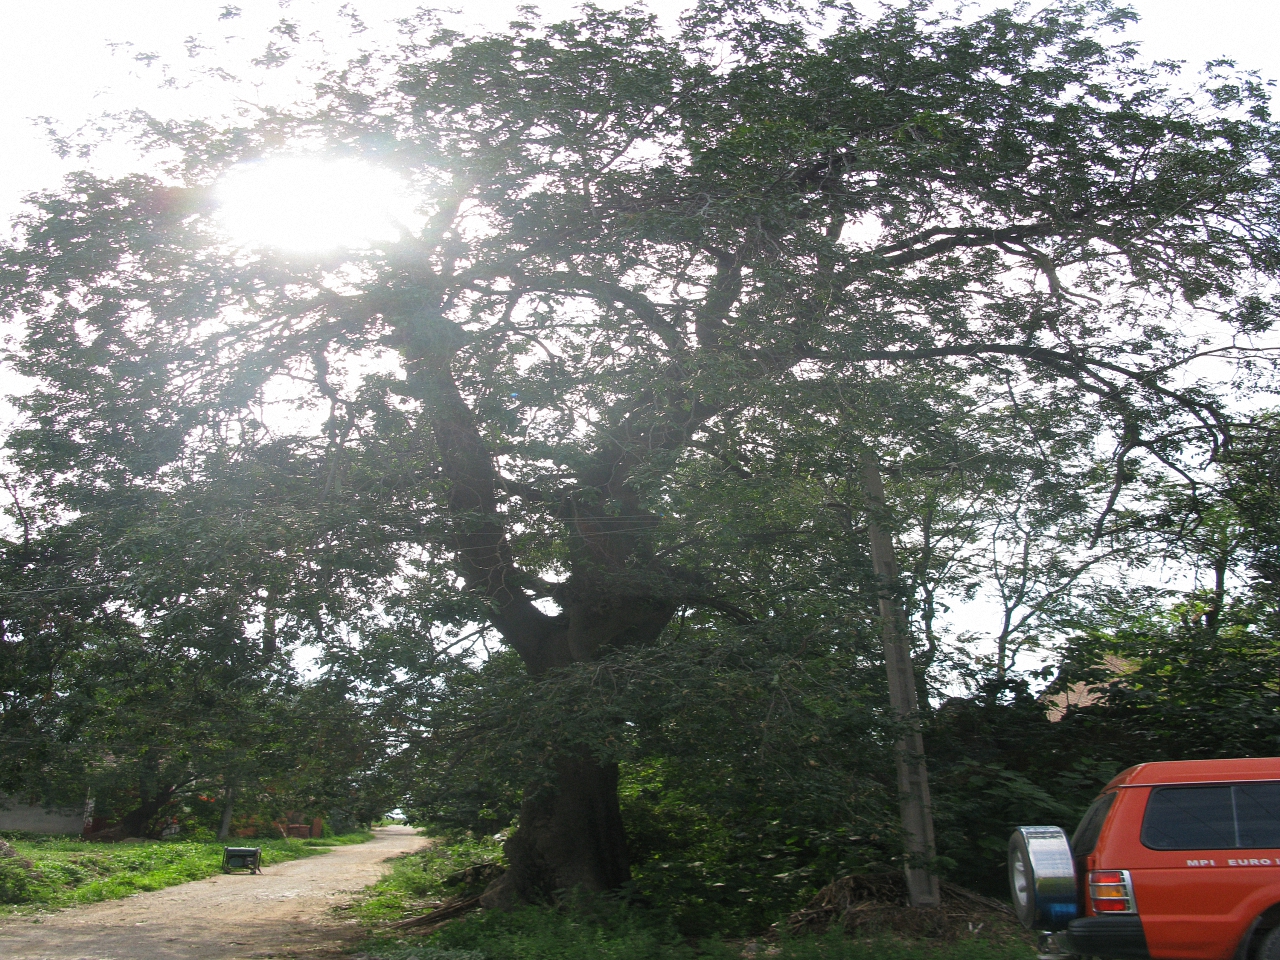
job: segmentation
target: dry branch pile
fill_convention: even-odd
[[[905,880],[903,874],[883,872],[846,876],[823,887],[808,904],[788,917],[785,928],[792,933],[825,931],[835,925],[847,932],[888,933],[914,938],[920,937],[951,940],[972,937],[1028,937],[1007,904],[945,881],[941,883],[942,901],[940,907],[928,909],[911,909],[908,904]]]
[[[397,930],[415,928],[418,933],[425,934],[433,932],[448,922],[476,909],[480,909],[480,897],[477,895],[469,897],[457,897],[442,904],[427,914],[394,923],[390,928]]]
[[[452,920],[481,908],[480,895],[467,895],[463,894],[434,905],[429,913],[397,922],[391,925],[390,929],[414,929],[419,935],[433,932]],[[498,863],[486,862],[471,865],[446,877],[444,883],[451,886],[475,887],[492,881],[503,875],[505,868]]]

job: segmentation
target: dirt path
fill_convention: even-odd
[[[359,935],[359,927],[336,916],[330,910],[385,873],[385,859],[421,848],[427,842],[408,827],[377,828],[375,838],[367,843],[338,847],[318,856],[267,867],[261,875],[230,874],[118,900],[78,907],[36,918],[0,921],[0,956],[6,960],[226,960],[317,955]]]

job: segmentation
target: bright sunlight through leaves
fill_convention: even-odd
[[[239,242],[296,251],[314,251],[365,246],[397,239],[405,223],[413,219],[413,202],[406,183],[393,172],[357,160],[286,154],[234,168],[217,188],[221,220],[226,231]]]

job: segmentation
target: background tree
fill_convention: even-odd
[[[1219,538],[1223,545],[1217,556],[1230,555],[1233,549],[1247,559],[1257,595],[1263,602],[1270,631],[1280,631],[1280,620],[1274,619],[1280,607],[1280,469],[1277,465],[1280,441],[1275,413],[1268,413],[1254,418],[1241,433],[1241,441],[1230,456],[1227,471],[1229,480],[1224,495],[1222,533]],[[1215,565],[1215,594],[1222,579],[1217,573],[1219,565]]]
[[[28,514],[23,538],[0,549],[4,650],[0,679],[0,724],[4,724],[4,789],[40,802],[80,807],[92,797],[96,817],[128,836],[148,836],[203,793],[222,794],[228,816],[236,808],[265,816],[293,809],[345,812],[347,821],[371,819],[367,807],[385,805],[395,792],[375,785],[382,736],[374,737],[351,691],[326,681],[303,683],[270,637],[247,637],[244,623],[228,617],[218,604],[201,604],[207,593],[159,612],[145,601],[149,583],[177,561],[154,539],[142,559],[129,555],[130,538],[156,529],[156,516],[115,509],[50,524]],[[111,521],[110,537],[102,537],[100,521]]]
[[[1264,580],[1248,576],[1256,561],[1248,545],[1265,543],[1265,521],[1257,528],[1234,505],[1265,500],[1265,491],[1253,487],[1271,461],[1252,457],[1250,434],[1241,430],[1242,441],[1230,456],[1229,482],[1190,490],[1169,485],[1159,492],[1146,541],[1153,551],[1163,548],[1191,584],[1182,590],[1132,584],[1093,598],[1072,634],[1038,676],[978,670],[968,676],[973,696],[947,700],[931,718],[929,745],[937,766],[941,789],[940,848],[958,864],[952,876],[978,888],[1001,894],[1007,883],[1001,857],[1010,828],[1033,819],[1071,829],[1103,783],[1125,767],[1141,762],[1274,755],[1280,745],[1280,637],[1275,628],[1275,600]],[[1032,682],[1051,680],[1040,696],[1032,696]]]

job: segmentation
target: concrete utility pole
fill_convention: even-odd
[[[895,592],[899,574],[891,535],[882,522],[886,514],[885,496],[878,460],[874,452],[868,450],[861,453],[860,462],[872,561],[880,591],[879,608],[891,710],[907,727],[895,744],[895,754],[901,818],[905,835],[907,860],[905,871],[910,902],[913,907],[937,907],[940,902],[939,880],[929,867],[936,855],[932,813],[923,741],[917,718],[918,703],[905,610]]]

